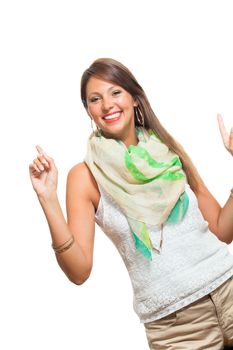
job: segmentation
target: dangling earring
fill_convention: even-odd
[[[144,127],[144,117],[139,107],[137,107],[139,106],[135,107],[135,115],[138,122],[140,126]]]
[[[94,132],[93,123],[93,119],[91,117],[91,127],[93,132]]]
[[[96,125],[96,129],[93,128],[93,120],[91,117],[91,126],[92,130],[96,135],[97,136],[101,136],[101,129],[95,124]]]
[[[97,125],[96,127],[97,131],[97,136],[99,136],[100,138],[101,134],[101,127],[100,129]]]

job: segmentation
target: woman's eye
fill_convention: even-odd
[[[92,97],[90,100],[91,103],[94,103],[98,101],[99,99],[99,97]]]
[[[116,90],[114,91],[113,92],[114,97],[115,96],[120,94],[122,92],[120,90]]]

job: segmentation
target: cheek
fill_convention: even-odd
[[[97,105],[90,105],[92,106],[88,106],[87,112],[89,112],[87,113],[93,117],[96,117],[94,116],[98,115],[98,109]]]
[[[127,110],[131,110],[133,108],[133,104],[131,100],[126,98],[122,98],[118,100],[118,103],[120,107]]]
[[[129,109],[132,109],[134,106],[135,102],[131,96],[129,95],[130,96],[125,96],[123,100],[122,98],[122,102],[125,106],[126,107]]]

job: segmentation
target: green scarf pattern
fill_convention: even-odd
[[[180,222],[186,214],[189,202],[189,198],[185,190],[186,176],[182,168],[182,164],[178,156],[165,145],[152,130],[136,126],[136,134],[139,141],[136,146],[131,145],[127,148],[122,141],[111,138],[107,138],[95,131],[90,136],[87,143],[87,152],[84,160],[96,180],[103,188],[117,203],[126,217],[134,238],[136,250],[140,251],[142,255],[151,260],[153,247],[150,236],[148,225],[152,225],[156,227],[161,227],[165,222],[174,223]]]

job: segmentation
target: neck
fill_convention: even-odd
[[[137,145],[139,141],[137,136],[135,131],[132,135],[129,135],[125,138],[121,139],[122,143],[123,141],[124,143],[127,148],[131,145],[137,146],[135,145]]]
[[[130,132],[126,131],[125,134],[117,135],[109,135],[102,131],[104,136],[104,137],[109,138],[113,138],[119,140],[123,142],[127,148],[131,145],[137,146],[136,145],[138,144],[139,140],[136,133],[136,129],[134,127]]]

